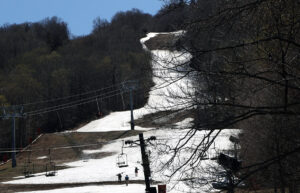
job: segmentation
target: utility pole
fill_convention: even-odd
[[[15,136],[16,138],[15,129],[15,122],[16,118],[21,118],[22,116],[23,111],[23,107],[21,106],[13,106],[8,108],[3,107],[3,118],[6,119],[12,119],[12,168],[16,167],[17,163],[16,162],[16,143]]]
[[[143,133],[140,133],[139,136],[141,150],[142,160],[142,165],[144,170],[144,174],[146,187],[146,193],[149,193],[150,191],[150,178],[149,180],[151,173],[150,175],[150,170],[148,157],[146,153],[145,141],[144,140]]]

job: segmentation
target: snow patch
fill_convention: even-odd
[[[82,152],[85,154],[94,154],[104,152],[101,150],[83,150]]]
[[[47,159],[49,157],[47,156],[41,156],[39,157],[35,158],[39,160],[43,159]]]
[[[190,127],[190,126],[192,123],[194,119],[192,118],[187,118],[182,121],[177,123],[176,124],[176,128],[186,128]]]

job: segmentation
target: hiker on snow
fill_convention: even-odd
[[[118,175],[117,173],[118,181],[119,182],[121,183],[122,177],[121,173],[120,172]]]
[[[138,174],[138,170],[139,170],[136,166],[135,169],[135,175],[137,178]]]
[[[128,186],[129,178],[127,174],[125,177],[126,186]]]

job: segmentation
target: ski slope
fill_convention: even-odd
[[[153,80],[154,84],[149,94],[149,98],[147,104],[142,108],[134,110],[134,118],[137,119],[142,117],[147,114],[153,113],[166,110],[178,110],[186,107],[187,102],[186,95],[192,91],[192,84],[190,80],[184,76],[185,71],[175,67],[192,59],[190,53],[182,53],[177,51],[159,50],[155,50],[151,51],[152,59]],[[119,131],[129,130],[130,126],[130,111],[122,111],[120,112],[114,112],[105,117],[91,122],[77,130],[77,132],[96,132]],[[144,43],[151,38],[154,37],[160,33],[148,33],[146,37],[140,40],[144,48],[147,49]],[[179,31],[177,32],[172,32],[176,35],[182,35],[184,31]],[[147,130],[146,128],[136,127],[136,130]],[[178,69],[175,72],[174,69]]]
[[[81,152],[84,154],[94,154],[106,152],[112,153],[108,156],[100,159],[79,160],[74,162],[64,163],[68,168],[58,171],[56,176],[52,177],[45,177],[42,172],[34,177],[28,178],[17,177],[15,180],[4,183],[11,184],[40,184],[79,183],[88,183],[104,181],[117,181],[117,174],[122,173],[124,178],[125,174],[129,176],[130,180],[143,180],[144,176],[141,162],[140,147],[136,146],[123,148],[128,157],[128,167],[121,168],[117,167],[116,162],[117,155],[121,153],[122,140],[138,140],[138,136],[121,139],[117,139],[105,145],[100,149],[86,149]],[[188,78],[184,77],[185,69],[178,67],[180,64],[188,62],[191,58],[191,54],[174,51],[162,50],[155,50],[151,52],[153,60],[152,63],[154,85],[149,94],[149,98],[147,104],[142,108],[134,110],[134,119],[140,118],[144,115],[164,110],[174,110],[184,108],[194,108],[185,106],[189,99],[185,97],[188,94],[192,94],[192,83]],[[150,159],[152,171],[152,178],[157,181],[161,181],[164,184],[168,184],[167,188],[169,193],[178,193],[183,191],[190,192],[189,188],[183,182],[175,180],[186,176],[176,175],[174,179],[170,181],[166,176],[172,174],[172,167],[160,170],[171,155],[167,153],[163,154],[158,150],[163,147],[161,144],[166,144],[173,148],[178,144],[178,139],[183,137],[189,131],[181,128],[188,128],[194,119],[188,118],[176,124],[174,128],[165,129],[161,130],[153,128],[149,128],[135,127],[136,130],[143,130],[145,139],[151,136],[156,136],[157,140],[152,145],[147,147],[151,152]],[[77,132],[96,132],[119,131],[130,130],[130,111],[123,111],[119,112],[114,112],[103,118],[91,122],[75,131]],[[37,193],[57,193],[80,192],[89,193],[100,192],[107,193],[111,192],[116,193],[139,193],[144,192],[145,186],[141,184],[129,184],[129,186],[119,185],[88,186],[69,188],[63,188],[44,191],[34,191]],[[215,142],[208,152],[210,157],[215,156],[219,150],[229,149],[231,145],[228,139],[230,135],[236,135],[236,130],[223,130],[217,137]],[[192,138],[188,144],[192,146],[197,144],[202,137],[207,134],[207,131],[198,131]],[[160,33],[149,33],[146,37],[140,40],[145,50],[147,48],[144,43]],[[208,165],[216,165],[210,160],[205,160],[201,166],[205,172],[205,169]],[[182,152],[180,159],[190,156],[190,152]],[[134,171],[135,167],[139,167],[139,173],[136,178]],[[206,186],[202,188],[203,193],[212,187]],[[177,35],[181,35],[185,32],[180,31],[173,34]],[[209,173],[202,172],[202,176],[208,176]],[[175,160],[174,164],[180,164],[180,160]],[[189,175],[181,171],[182,175]]]
[[[122,168],[117,167],[116,162],[116,158],[119,153],[121,153],[122,140],[118,139],[108,144],[97,150],[92,150],[86,149],[82,152],[90,154],[90,153],[113,152],[113,155],[100,159],[81,160],[64,164],[71,168],[69,168],[58,171],[56,176],[52,177],[47,177],[41,173],[36,175],[36,177],[17,179],[13,181],[4,182],[10,184],[45,184],[74,183],[88,183],[104,181],[117,181],[117,173],[123,173],[123,180],[125,175],[129,176],[130,180],[143,180],[144,178],[143,170],[141,166],[141,162],[140,147],[136,146],[132,147],[128,147],[124,149],[124,153],[126,153],[128,157],[128,167]],[[152,151],[150,158],[153,179],[157,181],[167,182],[167,179],[165,175],[170,174],[171,170],[166,170],[163,174],[158,171],[163,161],[167,159],[169,155],[159,155],[159,152],[155,152],[158,143],[167,144],[174,147],[178,142],[178,138],[183,137],[188,130],[174,129],[156,130],[154,129],[144,133],[145,140],[151,136],[157,136],[157,142],[153,142],[154,146],[148,146],[148,150]],[[224,130],[218,137],[214,146],[215,148],[210,150],[210,155],[215,156],[214,149],[222,149],[230,147],[229,136],[235,134],[236,130]],[[108,189],[115,193],[122,192],[135,192],[130,188],[128,188],[123,185],[118,186],[94,186],[95,190],[91,191],[87,188],[91,186],[86,186],[86,192],[100,191]],[[178,185],[179,181],[170,181],[168,184],[168,189],[173,187],[175,188],[167,192],[176,193],[188,189],[184,184]],[[80,187],[76,188],[60,189],[50,191],[48,192],[61,193],[67,191],[84,192],[84,187]],[[206,134],[206,131],[201,131],[195,135],[194,139],[190,142],[196,144],[199,138]],[[135,187],[137,191],[143,190],[144,186],[145,185],[133,184],[128,185]],[[134,172],[135,167],[139,167],[139,173],[136,178]],[[137,140],[138,136],[125,138],[124,140]],[[179,125],[189,124],[189,121],[184,121]],[[209,160],[206,164],[212,164]],[[189,154],[183,154],[187,156]]]

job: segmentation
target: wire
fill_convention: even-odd
[[[45,107],[47,108],[31,111],[27,112],[28,114],[35,113],[41,111],[49,110],[55,108],[57,108],[73,104],[79,102],[87,100],[93,99],[93,100],[99,97],[103,96],[107,94],[110,94],[115,92],[119,92],[119,90],[114,90],[112,91],[111,91],[107,93],[101,94],[86,98],[81,99],[67,103],[62,104],[50,107]]]
[[[49,109],[46,109],[42,111],[41,110],[37,112],[33,112],[29,114],[26,114],[26,116],[33,116],[47,113],[51,112],[65,109],[81,105],[90,103],[95,101],[96,98],[94,97],[90,100],[79,103],[74,104],[67,106],[60,107],[54,108],[53,107]],[[128,92],[129,91],[124,91],[119,93],[118,93],[103,97],[102,98],[102,99],[111,98],[111,97],[119,95],[119,94]]]
[[[49,149],[51,150],[66,149],[74,148],[87,147],[101,145],[109,143],[107,142],[98,142],[100,143],[86,144],[79,144],[67,146],[60,146],[45,148],[26,149],[23,149],[23,150],[19,148],[16,149],[18,150],[10,150],[0,151],[0,153],[8,153],[17,152],[15,153],[20,152],[32,152],[49,150]]]
[[[120,94],[130,92],[130,90],[129,89],[123,90],[117,89],[112,91],[98,95],[93,96],[88,98],[86,98],[71,102],[55,106],[49,107],[42,109],[31,111],[24,113],[26,117],[27,116],[33,116],[47,113],[51,112],[65,109],[89,103],[94,102],[94,100],[100,97],[102,98],[100,99],[112,98],[110,97],[116,96]],[[133,90],[138,90],[142,88],[136,88]],[[131,81],[127,81],[125,82],[129,82]],[[109,95],[106,94],[110,94],[111,95]],[[113,93],[116,92],[118,93]]]
[[[124,82],[106,87],[94,90],[88,91],[87,92],[73,95],[71,95],[63,97],[57,98],[46,100],[36,102],[32,102],[18,105],[19,106],[26,106],[38,104],[51,102],[61,100],[70,98],[79,96],[86,95],[92,93],[93,93],[104,90],[120,85],[124,84],[125,83],[130,82],[128,81],[124,81]]]
[[[21,152],[33,152],[38,151],[52,150],[64,149],[75,148],[87,147],[100,145],[104,145],[109,143],[112,141],[107,141],[109,142],[103,142],[87,144],[79,144],[64,146],[56,146],[45,148],[32,148],[31,150],[30,146],[28,149],[20,148],[14,148],[17,150],[13,150],[12,148],[2,148],[0,149],[0,153],[4,153]],[[113,141],[120,139],[121,136],[119,136],[119,137],[112,140]],[[8,150],[1,151],[1,149],[6,149]],[[128,131],[124,131],[126,132],[130,131],[129,129]]]
[[[54,149],[58,149],[75,148],[84,147],[88,146],[92,146],[101,145],[109,143],[110,142],[98,142],[100,143],[84,144],[79,144],[67,146],[57,146],[46,148],[42,148],[28,149],[20,148],[16,148],[15,147],[16,151],[13,151],[12,148],[0,148],[0,153],[20,152],[32,152],[38,150]],[[154,141],[159,141],[164,140],[178,139],[184,136],[177,136],[179,137],[167,138],[158,138]],[[199,136],[196,136],[192,138],[195,139],[200,139],[203,137]],[[223,137],[227,137],[227,135],[225,134],[217,135]],[[120,138],[117,138],[113,140],[116,140]],[[126,148],[130,148],[128,147],[123,147]],[[138,141],[140,140],[136,140],[134,141]],[[212,136],[213,137],[216,135]],[[130,131],[129,129],[128,131]],[[205,136],[204,134],[203,136]]]

